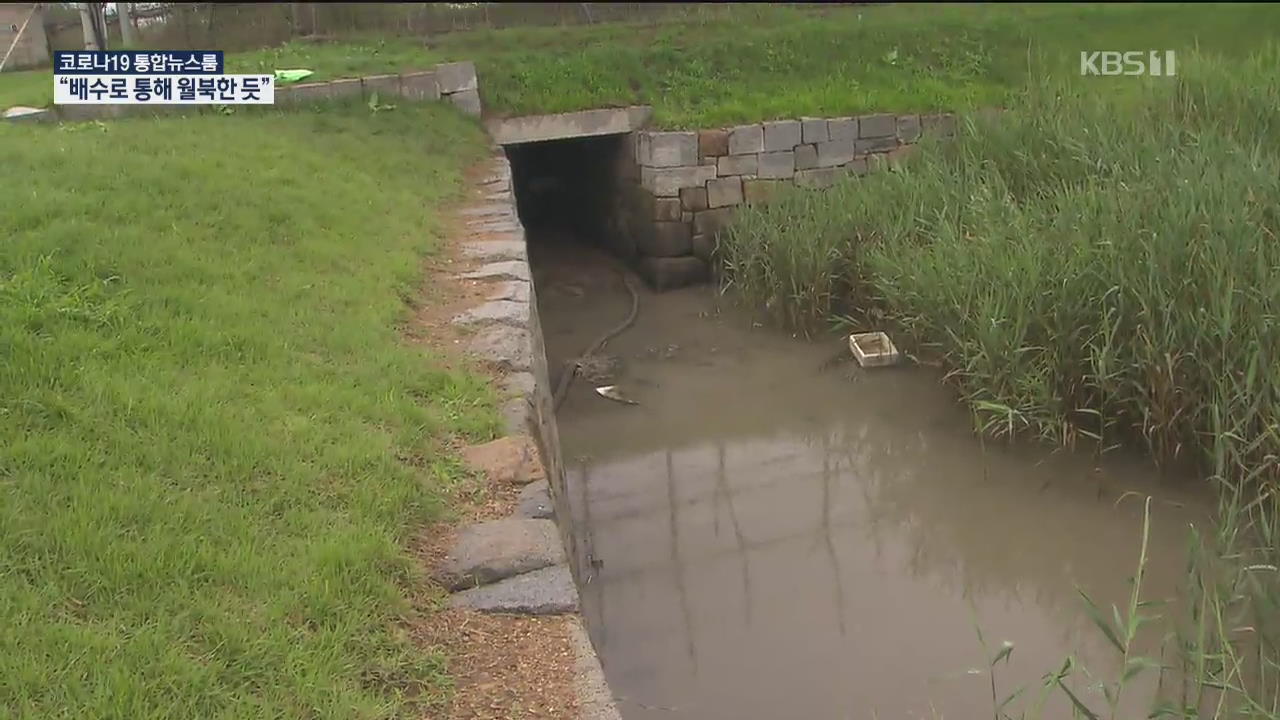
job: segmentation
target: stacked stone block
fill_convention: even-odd
[[[630,220],[639,268],[652,285],[660,289],[702,281],[709,275],[711,255],[719,233],[739,205],[764,202],[783,184],[822,189],[849,175],[859,176],[883,167],[894,167],[902,154],[925,133],[954,134],[955,121],[951,115],[913,115],[873,114],[864,116],[773,121],[727,128],[692,131],[641,131],[634,134],[634,167],[638,167],[640,198],[626,203],[633,214],[639,206],[640,221]],[[634,194],[634,186],[623,194]]]
[[[319,99],[349,97],[369,97],[375,93],[384,98],[397,96],[413,100],[447,100],[468,114],[481,115],[477,76],[473,62],[458,62],[437,65],[433,70],[374,76],[317,83],[278,86],[276,90],[276,105],[284,105],[313,101]]]
[[[361,97],[367,99],[376,93],[380,98],[401,97],[412,100],[444,100],[452,103],[467,114],[480,117],[482,110],[474,64],[468,61],[437,65],[433,70],[370,76],[321,82],[277,86],[275,93],[275,106],[299,105],[336,98]],[[26,111],[0,117],[9,121],[73,121],[111,119],[133,115],[155,115],[196,111],[203,106],[183,105],[109,105],[66,105]]]

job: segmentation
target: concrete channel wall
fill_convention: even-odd
[[[956,122],[953,115],[875,114],[852,117],[783,120],[697,131],[638,131],[631,134],[630,156],[618,158],[618,231],[628,234],[630,247],[622,249],[624,255],[634,255],[638,269],[655,289],[664,289],[708,280],[716,237],[738,206],[766,201],[783,185],[825,189],[847,175],[860,175],[892,165],[924,134],[953,135]]]
[[[526,485],[514,517],[464,527],[446,558],[446,576],[472,578],[471,582],[455,583],[454,605],[489,612],[520,614],[576,613],[580,608],[578,589],[591,551],[572,526],[549,371],[524,230],[517,211],[510,163],[500,152],[489,161],[489,174],[480,180],[482,203],[462,209],[466,236],[459,249],[467,267],[458,278],[471,283],[483,301],[453,318],[454,323],[473,331],[467,343],[468,353],[498,373],[506,437],[463,451],[472,468],[490,475],[490,482],[506,482],[504,476]],[[570,630],[575,658],[575,678],[580,720],[616,720],[620,715],[580,615],[574,615]],[[488,448],[497,449],[516,465],[508,472],[493,472],[495,465],[472,458],[494,457]],[[524,448],[537,445],[532,469],[527,469]]]
[[[377,92],[379,98],[398,97],[414,100],[442,100],[450,102],[469,115],[479,116],[482,110],[476,71],[473,62],[468,61],[437,65],[431,70],[348,78],[322,82],[278,86],[275,91],[276,108],[322,100],[359,97],[367,99]],[[197,111],[208,106],[190,105],[131,105],[109,104],[105,105],[60,105],[47,108],[30,108],[12,109],[3,119],[13,122],[76,121],[111,119],[130,116],[166,115]]]

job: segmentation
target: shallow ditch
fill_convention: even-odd
[[[1211,517],[1211,499],[1199,484],[1160,476],[1141,458],[1116,455],[1098,468],[1088,455],[981,443],[937,373],[923,368],[858,369],[837,337],[810,343],[758,325],[705,286],[659,293],[642,288],[637,323],[606,346],[613,376],[575,381],[557,414],[572,531],[583,554],[578,572],[584,615],[624,718],[825,718],[990,717],[992,693],[974,623],[995,651],[1004,640],[1015,644],[1010,663],[997,669],[998,696],[1037,683],[1074,651],[1092,671],[1110,676],[1119,659],[1083,612],[1077,585],[1104,606],[1125,604],[1139,549],[1143,496],[1154,495],[1146,598],[1171,598],[1182,575],[1187,524]],[[629,312],[622,262],[602,248],[612,248],[604,181],[577,186],[546,182],[535,197],[531,178],[562,175],[606,178],[582,171],[594,146],[547,143],[535,153],[509,150],[526,229],[551,382],[556,383],[564,363]],[[634,406],[599,397],[592,386],[611,382]],[[1055,694],[1045,717],[1069,717],[1065,696]],[[1132,701],[1149,698],[1149,687],[1130,692]]]

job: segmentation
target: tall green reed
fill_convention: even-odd
[[[1273,361],[1280,339],[1274,314],[1280,300],[1280,216],[1280,123],[1264,107],[1280,108],[1280,84],[1266,68],[1266,55],[1240,69],[1207,59],[1184,62],[1185,74],[1169,82],[1141,81],[1132,93],[1086,95],[1075,85],[1041,83],[1029,89],[1020,107],[995,119],[969,119],[960,142],[923,147],[900,171],[846,182],[823,194],[795,190],[769,206],[747,208],[730,228],[721,248],[727,284],[787,325],[809,328],[824,320],[881,315],[904,333],[914,349],[937,352],[987,431],[997,435],[1026,432],[1069,443],[1081,438],[1142,441],[1162,460],[1193,453],[1208,462],[1215,436],[1233,441],[1229,459],[1240,470],[1264,460],[1271,476],[1280,447],[1272,418],[1277,396]]]
[[[1280,112],[1280,53],[1274,47],[1241,64],[1200,56],[1180,58],[1178,77],[1138,79],[1119,87],[1040,78],[1002,116],[967,118],[955,142],[928,140],[898,170],[846,181],[821,194],[794,189],[770,205],[742,211],[720,243],[726,286],[786,325],[813,330],[819,323],[892,325],[910,352],[939,358],[984,435],[1027,435],[1066,445],[1089,439],[1100,451],[1121,443],[1143,446],[1159,461],[1193,459],[1221,489],[1222,506],[1214,532],[1195,536],[1188,574],[1191,614],[1181,622],[1173,653],[1186,673],[1182,697],[1155,709],[1177,717],[1275,717],[1280,699],[1280,577],[1280,510],[1275,488],[1280,468]]]

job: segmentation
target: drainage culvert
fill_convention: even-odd
[[[534,240],[567,239],[604,249],[639,274],[652,289],[665,290],[704,282],[711,277],[710,242],[695,243],[693,216],[657,198],[644,187],[644,171],[637,158],[638,131],[648,120],[649,108],[637,107],[511,119],[491,122],[490,131],[505,150],[512,165],[521,217]]]
[[[976,717],[991,711],[989,664],[974,627],[994,646],[1008,640],[1016,648],[997,678],[1000,696],[1037,682],[1072,653],[1105,678],[1117,671],[1118,656],[1081,610],[1077,587],[1102,604],[1125,602],[1143,527],[1141,495],[1156,496],[1144,590],[1152,597],[1174,596],[1184,558],[1182,528],[1211,516],[1204,488],[1160,481],[1145,460],[1120,454],[1098,466],[1086,455],[984,445],[971,434],[971,421],[933,372],[922,368],[858,369],[843,338],[816,345],[754,326],[749,315],[721,305],[712,286],[657,293],[641,287],[635,324],[608,341],[554,414],[564,471],[557,511],[567,510],[584,615],[625,718],[926,717],[934,709],[949,716]],[[627,196],[633,186],[646,191],[672,216],[700,206],[702,193],[676,184],[711,176],[684,163],[699,134],[673,134],[659,147],[638,148],[637,134],[614,125],[591,140],[543,137],[505,145],[516,169],[547,362],[555,375],[628,314],[632,303],[618,257],[641,269],[654,260],[697,256],[645,254],[684,250],[683,239],[631,232],[646,208]],[[771,142],[767,127],[724,149],[719,158],[759,157],[773,152]],[[886,121],[823,124],[860,134],[897,132],[904,126]],[[856,172],[857,139],[819,148],[819,153],[840,150]],[[1069,717],[1071,709],[1058,694],[1044,717]],[[1157,646],[1155,635],[1139,639],[1144,652]],[[1135,703],[1155,689],[1135,687]]]

